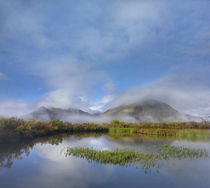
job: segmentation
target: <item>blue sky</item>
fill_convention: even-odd
[[[188,0],[184,1],[178,0],[163,0],[159,1],[153,0],[67,0],[60,1],[56,0],[29,0],[11,1],[0,0],[0,111],[0,115],[25,113],[40,106],[51,106],[63,108],[75,107],[87,110],[104,110],[112,105],[125,103],[133,99],[138,100],[146,96],[158,99],[168,103],[177,109],[187,113],[205,116],[210,114],[210,78],[210,14],[209,10],[210,1],[200,0]]]

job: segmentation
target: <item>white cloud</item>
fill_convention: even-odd
[[[2,12],[4,16],[4,19],[0,18],[2,22],[2,28],[1,33],[4,38],[4,40],[10,40],[13,41],[14,39],[17,45],[12,46],[12,49],[14,46],[18,53],[22,53],[21,50],[23,47],[27,47],[29,45],[36,47],[43,48],[41,49],[46,48],[52,46],[53,42],[44,34],[46,27],[44,24],[44,18],[43,14],[39,10],[39,4],[34,4],[29,8],[25,8],[22,2],[10,1],[1,1],[0,3],[3,11]]]
[[[204,79],[199,80],[197,76],[198,72],[190,75],[189,74],[185,75],[180,75],[170,76],[155,82],[143,87],[135,88],[126,91],[115,97],[115,99],[108,106],[111,107],[117,106],[123,104],[130,104],[146,99],[154,99],[159,100],[166,103],[170,105],[179,111],[187,114],[199,116],[206,118],[210,115],[210,94],[209,81]],[[205,72],[200,73],[198,74],[205,74]]]
[[[163,42],[167,48],[165,53],[169,56],[167,49],[176,49],[171,52],[178,52],[181,54],[188,52],[188,54],[202,53],[207,54],[209,47],[209,43],[205,42],[202,46],[202,42],[209,38],[209,26],[206,26],[205,20],[199,17],[205,18],[205,7],[202,3],[197,10],[197,4],[190,1],[181,4],[174,1],[170,5],[169,1],[139,1],[133,0],[129,1],[115,1],[104,5],[100,3],[93,7],[91,6],[86,7],[80,4],[80,10],[85,10],[86,14],[77,14],[77,18],[74,23],[70,18],[62,20],[65,24],[60,24],[60,21],[49,19],[51,7],[49,7],[49,11],[43,11],[46,4],[38,3],[27,4],[27,7],[24,3],[13,1],[1,1],[2,12],[1,23],[1,44],[0,49],[5,49],[8,41],[15,41],[14,45],[10,45],[7,51],[17,59],[19,68],[23,70],[23,74],[29,74],[41,78],[47,91],[38,102],[39,105],[52,106],[61,108],[76,107],[89,110],[89,106],[88,102],[94,100],[90,97],[102,88],[104,97],[98,101],[91,103],[90,109],[102,111],[111,102],[114,97],[109,94],[114,92],[114,82],[100,66],[101,64],[112,63],[127,55],[134,49],[139,50],[147,45],[158,42]],[[148,96],[155,97],[168,103],[182,111],[197,114],[208,114],[208,98],[209,91],[205,89],[198,90],[187,87],[180,87],[179,84],[172,86],[173,81],[166,85],[164,80],[164,84],[151,85],[145,88],[135,89],[125,93],[114,103],[118,104],[122,101],[136,100],[140,97]],[[159,49],[163,49],[164,45],[155,50],[157,54],[164,56],[165,54],[159,54]],[[5,79],[5,75],[0,72],[0,79]],[[183,29],[177,30],[177,25],[182,27],[188,25]],[[12,108],[10,104],[11,112],[18,114]],[[34,52],[27,53],[30,48]],[[4,110],[2,105],[2,113],[5,114]],[[184,12],[190,12],[186,16]],[[31,53],[37,58],[31,57]],[[167,42],[171,42],[170,46]]]
[[[89,109],[93,111],[98,111],[102,112],[103,110],[104,105],[97,105],[93,106],[90,106]]]
[[[88,110],[88,97],[89,99],[92,93],[99,89],[103,90],[106,85],[111,83],[109,76],[105,72],[96,70],[92,70],[90,65],[85,62],[82,62],[75,58],[71,56],[64,56],[58,57],[58,56],[46,59],[46,60],[38,62],[27,69],[30,73],[42,78],[46,89],[47,87],[49,91],[42,97],[39,103],[40,106],[52,106],[62,108],[76,108],[74,107],[81,108],[84,110]],[[97,85],[97,88],[93,88]]]
[[[67,89],[60,89],[56,90],[53,90],[53,91],[46,94],[42,97],[39,103],[39,106],[44,106],[61,108],[65,108],[74,107],[70,105],[72,105],[73,95],[72,91]]]
[[[82,96],[81,96],[78,98],[82,101],[80,102],[88,102],[86,98]]]
[[[5,101],[0,100],[0,117],[22,117],[27,114],[31,112],[37,108],[36,104],[32,103],[21,102],[15,101],[7,101],[3,100]]]
[[[103,97],[99,100],[94,102],[92,106],[89,107],[90,110],[96,111],[100,111],[100,112],[104,111],[107,104],[108,104],[113,100],[114,96],[112,95],[108,95]]]
[[[113,95],[109,95],[102,97],[103,98],[95,103],[97,104],[106,104],[113,100]]]
[[[0,79],[6,79],[6,75],[0,72]]]

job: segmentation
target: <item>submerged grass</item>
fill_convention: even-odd
[[[73,156],[81,158],[86,159],[90,162],[96,161],[97,162],[105,164],[109,164],[125,166],[135,163],[140,164],[141,166],[145,171],[146,172],[153,167],[157,170],[159,169],[159,162],[163,160],[176,159],[181,159],[188,158],[186,159],[201,158],[205,158],[209,157],[209,153],[204,150],[200,149],[191,149],[184,147],[180,147],[172,146],[165,144],[156,152],[154,153],[145,153],[141,151],[129,150],[115,150],[111,151],[107,150],[96,150],[88,148],[68,148],[66,154],[68,156]]]

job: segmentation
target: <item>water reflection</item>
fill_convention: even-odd
[[[155,139],[136,136],[123,136],[123,137],[103,135],[61,135],[29,141],[24,141],[12,143],[8,143],[0,144],[0,187],[8,188],[11,187],[28,187],[30,188],[41,187],[114,187],[118,186],[125,187],[131,186],[134,187],[157,187],[158,184],[162,187],[210,187],[210,182],[209,178],[210,170],[210,159],[204,159],[170,159],[160,162],[161,169],[158,175],[155,170],[151,169],[151,174],[145,175],[144,170],[136,169],[135,165],[126,167],[100,164],[96,162],[88,163],[87,159],[82,159],[72,156],[66,158],[65,152],[68,147],[83,147],[92,148],[98,150],[103,150],[128,149],[151,153],[156,152],[161,145],[166,144],[173,146],[184,146],[190,148],[206,149],[210,153],[210,147],[208,142],[197,142],[161,139],[155,138]]]
[[[57,149],[60,151],[56,151],[58,156],[61,156],[61,152],[65,152],[67,147],[71,146],[72,147],[87,147],[92,148],[98,150],[108,150],[121,149],[140,150],[144,152],[155,152],[160,149],[163,144],[174,145],[180,146],[180,143],[184,144],[186,147],[193,148],[195,145],[197,149],[201,146],[200,142],[193,143],[186,141],[181,142],[172,140],[172,139],[168,140],[165,138],[154,137],[153,140],[151,136],[145,137],[146,136],[141,137],[136,135],[130,136],[120,136],[104,134],[97,134],[83,134],[73,135],[63,134],[32,140],[21,140],[15,142],[5,143],[0,143],[0,168],[11,168],[14,160],[20,160],[25,156],[29,156],[30,152],[36,144],[35,149],[45,148],[46,146],[49,147],[49,145],[61,145],[62,147]],[[201,144],[208,148],[209,144],[207,143],[203,143]],[[42,151],[47,151],[47,148]],[[55,159],[53,155],[51,158]]]
[[[0,168],[11,168],[13,164],[13,160],[17,159],[20,160],[22,159],[22,155],[25,154],[27,157],[30,153],[29,151],[31,147],[32,149],[33,144],[31,143],[15,143],[11,144],[0,144]]]
[[[48,143],[52,145],[57,145],[61,144],[63,140],[67,135],[59,135],[55,136],[47,137],[44,138],[32,140],[19,140],[8,142],[1,142],[0,145],[0,168],[11,168],[14,160],[19,160],[23,159],[23,155],[24,156],[28,157],[30,154],[30,150],[33,149],[33,148],[35,144],[39,144]]]

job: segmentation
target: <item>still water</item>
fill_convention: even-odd
[[[138,150],[145,152],[155,152],[161,145],[166,144],[173,146],[181,146],[198,149],[204,149],[210,153],[210,139],[201,140],[199,139],[185,139],[177,140],[174,138],[133,136],[125,136],[97,135],[62,135],[39,139],[39,140],[10,143],[0,143],[0,188],[32,188],[43,187],[50,188],[97,187],[158,187],[194,187],[205,188],[210,187],[210,158],[192,159],[172,159],[161,161],[158,171],[153,168],[146,172],[140,165],[137,169],[135,164],[127,166],[101,164],[96,162],[89,162],[85,159],[83,159],[73,156],[67,156],[66,151],[67,147],[87,147],[99,150],[127,149]]]

